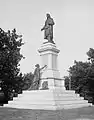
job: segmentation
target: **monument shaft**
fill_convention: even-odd
[[[52,43],[48,42],[49,43],[42,44],[41,48],[38,50],[40,54],[41,60],[41,64],[42,66],[47,65],[47,69],[44,71],[43,72],[41,76],[40,85],[40,90],[42,87],[42,83],[45,81],[49,82],[48,83],[48,88],[51,89],[57,87],[62,87],[62,89],[65,89],[64,84],[64,80],[60,78],[60,73],[58,69],[58,63],[57,65],[58,61],[57,62],[58,58],[58,54],[60,51],[61,50],[57,49],[56,45]]]

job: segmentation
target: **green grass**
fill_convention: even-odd
[[[0,120],[79,120],[77,119],[82,120],[94,120],[94,107],[87,107],[74,109],[64,110],[58,110],[54,111],[48,110],[34,110],[22,109],[10,108],[0,107]]]

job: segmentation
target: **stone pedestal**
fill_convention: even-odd
[[[40,85],[40,90],[42,87],[42,85],[44,81],[47,81],[48,83],[48,88],[50,89],[56,87],[62,87],[62,89],[65,89],[64,84],[63,78],[62,80],[60,77],[60,73],[58,69],[58,64],[57,57],[58,59],[58,54],[60,51],[61,50],[57,49],[56,45],[52,43],[47,42],[49,43],[44,43],[42,44],[40,49],[38,50],[40,54],[41,60],[41,66],[47,65],[47,69],[44,70],[41,76]]]

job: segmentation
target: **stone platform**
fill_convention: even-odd
[[[4,107],[18,108],[21,109],[37,109],[52,110],[68,109],[83,107],[91,106],[92,104],[85,100],[83,99],[85,98],[81,97],[73,91],[64,90],[59,88],[55,88],[57,89],[44,90],[40,90],[28,91],[23,91],[23,94],[19,94],[18,97],[13,98],[13,101],[9,101],[8,104],[5,104]]]

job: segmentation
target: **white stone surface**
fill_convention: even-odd
[[[40,90],[42,88],[42,84],[44,81],[48,81],[48,88],[50,89],[54,88],[54,86],[60,87],[60,86],[64,88],[62,89],[66,89],[64,87],[64,80],[60,78],[60,73],[58,69],[58,63],[57,65],[58,61],[57,60],[58,54],[60,51],[61,50],[57,49],[56,45],[51,43],[44,43],[46,44],[42,44],[39,50],[38,50],[40,54],[42,64],[41,62],[41,66],[47,65],[47,69],[44,71],[43,72],[41,76],[40,86]]]
[[[41,58],[41,65],[44,66],[45,64],[49,67],[47,68],[51,70],[56,70],[57,72],[58,68],[57,61],[58,63],[57,58],[58,54],[60,50],[56,48],[56,45],[51,43],[45,43],[47,44],[42,44],[41,48],[38,50],[40,54]],[[50,76],[49,75],[49,77],[50,77]]]
[[[23,91],[23,94],[18,95],[18,97],[13,99],[13,101],[9,101],[8,104],[5,104],[4,107],[22,108],[25,109],[40,109],[49,110],[64,109],[78,108],[81,107],[90,106],[91,104],[89,103],[81,97],[80,99],[79,95],[75,94],[75,92],[73,91],[68,91],[61,89],[62,90],[58,89],[52,89],[50,90],[43,90],[27,91]]]

